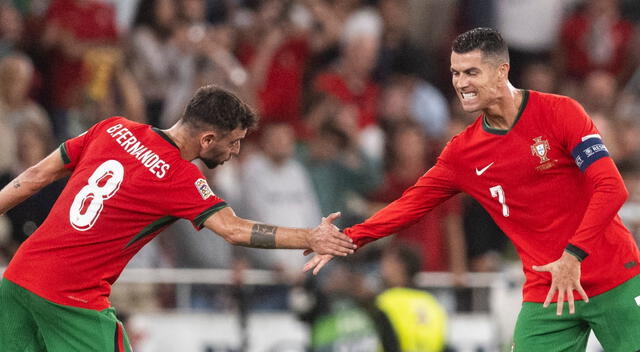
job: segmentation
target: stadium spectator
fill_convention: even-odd
[[[43,130],[51,129],[49,119],[44,109],[29,96],[34,77],[34,67],[29,57],[20,53],[14,53],[0,59],[0,123],[1,127],[0,150],[0,170],[12,170],[16,167],[18,159],[16,131],[19,125],[25,123],[34,123],[40,125]]]
[[[523,86],[523,74],[525,69],[529,64],[537,62],[549,62],[553,57],[553,50],[557,47],[560,30],[569,8],[576,0],[553,0],[521,1],[495,0],[496,24],[495,28],[504,34],[505,39],[509,44],[509,52],[511,65],[510,77],[516,86]]]
[[[437,88],[421,78],[410,73],[408,74],[397,74],[391,77],[383,86],[380,102],[378,106],[378,122],[382,129],[386,129],[396,121],[408,120],[417,122],[433,144],[440,144],[445,140],[450,116],[448,103],[445,97]]]
[[[87,92],[87,85],[92,73],[85,65],[86,55],[90,53],[98,57],[109,61],[114,53],[110,50],[102,51],[113,47],[117,44],[118,34],[116,29],[114,9],[109,5],[97,0],[52,0],[46,14],[44,31],[41,37],[41,46],[49,51],[49,70],[45,75],[46,89],[51,95],[49,103],[46,107],[50,112],[56,137],[62,141],[71,135],[68,126],[70,117],[69,113],[73,108],[78,108]]]
[[[245,30],[238,48],[238,55],[240,59],[249,70],[251,85],[256,97],[256,104],[264,123],[277,122],[285,122],[291,124],[296,130],[297,135],[303,135],[303,128],[301,117],[303,82],[304,72],[311,54],[312,47],[310,43],[311,15],[303,5],[284,1],[268,0],[260,1],[253,17],[253,22],[249,28]],[[300,12],[301,19],[297,20],[295,11]]]
[[[410,35],[409,21],[410,15],[410,7],[409,0],[383,0],[378,3],[378,6],[383,23],[383,30],[379,56],[375,73],[377,82],[385,82],[394,74],[407,74],[411,73],[420,78],[428,81],[433,79],[435,75],[432,71],[434,66],[432,56],[425,54],[424,50],[415,44]]]
[[[632,50],[634,38],[634,25],[620,16],[620,5],[618,0],[588,0],[566,19],[562,25],[557,52],[559,56],[560,69],[562,73],[579,82],[585,78],[590,73],[596,70],[602,70],[613,74],[619,82],[625,82],[631,75],[634,63]]]
[[[261,222],[272,223],[278,226],[309,228],[316,226],[321,214],[316,193],[309,175],[302,163],[295,156],[295,136],[292,125],[273,122],[262,127],[262,134],[260,138],[260,150],[247,158],[242,165],[241,187],[243,194],[243,215]],[[298,278],[301,267],[305,260],[304,256],[293,257],[289,251],[276,250],[263,253],[263,251],[252,251],[249,255],[262,269],[274,269],[283,273],[286,278]]]
[[[353,116],[353,110],[329,97],[323,95],[313,104],[307,116],[307,121],[313,121],[313,134],[300,149],[300,158],[310,173],[322,212],[329,208],[342,213],[341,218],[337,220],[337,224],[341,226],[356,223],[363,219],[366,209],[364,202],[358,201],[377,186],[382,177],[379,163],[373,160],[366,155],[357,143],[353,134],[358,132],[356,128],[347,131],[336,122],[336,117],[346,114]]]
[[[138,4],[130,35],[129,53],[129,66],[143,93],[145,101],[145,114],[148,122],[155,126],[160,126],[160,116],[169,91],[169,86],[174,77],[172,76],[177,69],[177,49],[172,41],[177,23],[175,2],[171,0],[142,0]]]
[[[416,248],[405,244],[395,244],[383,249],[380,261],[380,271],[385,289],[375,299],[375,305],[389,320],[397,339],[399,347],[392,351],[409,351],[440,352],[445,350],[447,339],[447,314],[443,306],[428,292],[415,288],[415,277],[422,268],[420,255]]]
[[[382,21],[378,13],[372,7],[353,13],[345,23],[341,39],[341,55],[337,60],[334,68],[318,74],[313,80],[313,89],[317,92],[326,94],[351,107],[356,112],[354,121],[342,121],[354,126],[349,128],[358,130],[357,142],[372,159],[380,159],[382,151],[381,133],[377,125],[377,100],[379,96],[379,87],[373,80],[373,71],[377,62],[377,57],[379,50],[382,31]]]
[[[1,58],[15,51],[22,51],[24,45],[23,41],[24,27],[24,23],[23,19],[12,3],[8,2],[4,2],[0,4],[0,58]]]
[[[523,66],[521,80],[523,89],[527,89],[550,93],[558,93],[557,74],[552,65],[542,62],[531,62]]]

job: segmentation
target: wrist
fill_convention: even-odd
[[[581,262],[588,256],[588,253],[586,252],[582,249],[570,243],[564,248],[564,253],[566,253],[572,256]]]

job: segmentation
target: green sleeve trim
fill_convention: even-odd
[[[165,216],[148,225],[144,228],[135,236],[128,242],[124,248],[128,248],[129,247],[140,240],[148,235],[152,234],[158,230],[176,221],[179,217],[171,216]]]
[[[580,248],[571,244],[568,244],[565,249],[568,253],[574,256],[581,262],[588,256],[588,253],[583,250]]]
[[[204,211],[194,219],[193,223],[197,226],[198,229],[202,229],[203,225],[204,227],[204,222],[212,215],[222,209],[228,207],[228,204],[225,202],[220,202]]]
[[[71,161],[68,155],[68,151],[67,153],[65,142],[61,143],[60,147],[59,147],[62,159],[64,163],[64,165],[71,163]]]

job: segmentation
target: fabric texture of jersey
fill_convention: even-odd
[[[441,154],[436,164],[397,200],[364,222],[344,231],[360,246],[375,239],[391,234],[416,221],[429,210],[458,192],[468,193],[483,206],[514,244],[522,260],[526,281],[524,288],[524,301],[541,302],[545,300],[551,280],[550,273],[533,271],[532,266],[550,263],[559,259],[565,248],[582,260],[581,284],[589,296],[600,294],[626,281],[640,272],[640,259],[637,247],[630,233],[616,214],[627,193],[615,191],[625,187],[613,161],[599,148],[594,161],[582,172],[571,154],[588,139],[599,138],[598,132],[590,119],[579,104],[570,98],[531,91],[524,91],[522,105],[516,121],[510,130],[495,130],[490,128],[482,117],[450,141]]]
[[[199,230],[210,214],[226,206],[225,202],[213,194],[197,166],[181,158],[180,150],[164,133],[147,125],[136,123],[120,117],[112,117],[97,124],[83,134],[65,142],[60,148],[65,165],[72,173],[65,188],[42,225],[20,247],[4,274],[5,278],[52,302],[84,308],[101,310],[111,306],[108,298],[112,285],[130,259],[148,242],[164,228],[179,218],[189,219]]]

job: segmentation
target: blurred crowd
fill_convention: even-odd
[[[60,143],[108,116],[120,115],[165,129],[176,121],[196,88],[212,82],[237,93],[260,114],[260,126],[243,145],[240,158],[212,171],[205,171],[212,188],[242,216],[280,226],[315,227],[326,214],[340,210],[339,227],[354,225],[395,199],[430,167],[445,143],[478,116],[462,112],[450,84],[449,62],[450,42],[459,32],[482,25],[499,29],[511,47],[511,80],[517,87],[568,95],[580,101],[597,125],[626,182],[631,197],[619,213],[638,239],[640,232],[640,71],[638,67],[640,8],[636,0],[548,0],[526,1],[496,0],[110,0],[0,0],[0,180],[4,183],[52,151]],[[506,238],[480,206],[469,197],[457,195],[393,238],[365,247],[358,256],[366,263],[388,244],[407,244],[419,252],[421,271],[451,271],[456,285],[464,286],[466,272],[497,271],[513,254]],[[307,286],[299,271],[306,258],[297,252],[235,249],[216,236],[196,232],[188,222],[178,222],[141,252],[130,265],[135,267],[258,268],[280,272],[283,283],[253,294],[264,309],[286,307],[290,285]],[[64,184],[62,180],[0,218],[0,266],[7,263],[16,247],[39,226]],[[195,287],[194,305],[212,308],[225,305],[225,298],[209,287]]]

